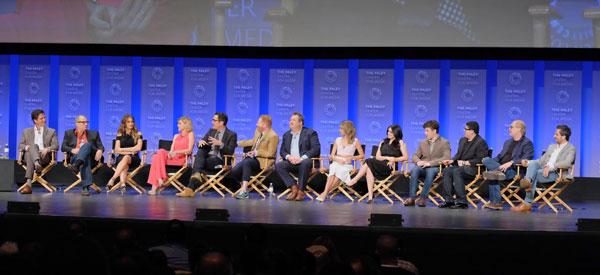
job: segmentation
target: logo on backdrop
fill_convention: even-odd
[[[521,108],[514,106],[515,107],[511,107],[508,111],[508,115],[511,120],[514,120],[520,118],[522,114],[522,112]]]
[[[38,83],[36,82],[30,82],[28,89],[31,96],[32,95],[37,95],[39,91],[40,88]]]
[[[419,70],[415,76],[415,80],[419,83],[422,84],[426,83],[429,79],[429,73],[425,71],[421,70]]]
[[[474,98],[474,92],[470,89],[466,89],[462,91],[461,96],[462,101],[468,103],[472,102]]]
[[[414,115],[419,118],[422,118],[426,116],[428,112],[428,108],[424,105],[420,104],[416,106],[414,110]]]
[[[203,98],[205,96],[206,92],[206,90],[204,86],[202,85],[196,85],[194,88],[194,95],[198,98]]]
[[[332,70],[328,70],[327,72],[326,70],[325,78],[326,82],[331,83],[337,82],[338,76],[336,72]]]
[[[164,73],[163,69],[159,67],[155,67],[152,72],[152,76],[156,81],[161,80],[164,74]]]
[[[114,115],[112,116],[111,116],[110,120],[110,124],[112,128],[115,128],[119,126],[120,122],[120,120],[118,116]]]
[[[163,111],[163,104],[160,100],[156,99],[152,102],[152,110],[157,113]]]
[[[568,102],[570,98],[570,94],[566,91],[564,90],[560,90],[556,95],[556,101],[559,103],[563,104]]]
[[[121,95],[122,89],[121,85],[117,83],[112,83],[109,89],[109,90],[111,94],[112,95],[116,97]]]
[[[280,97],[283,99],[290,99],[293,93],[293,91],[290,87],[286,86],[285,86],[281,88],[280,93]]]
[[[81,70],[77,67],[71,67],[69,73],[71,79],[79,79],[81,75]]]
[[[327,116],[331,116],[335,115],[335,114],[337,110],[335,105],[331,103],[325,105],[325,113]]]
[[[238,73],[238,77],[239,81],[244,82],[248,81],[248,80],[250,77],[250,73],[245,69],[240,69]]]
[[[517,72],[512,72],[509,76],[509,83],[513,86],[518,86],[522,83],[523,79],[523,77],[521,73]]]
[[[378,101],[381,97],[383,92],[382,91],[379,87],[372,87],[370,93],[370,98],[374,101]]]
[[[380,123],[376,121],[372,121],[369,126],[370,133],[375,134],[380,132],[381,128],[382,128]]]
[[[237,109],[239,114],[243,114],[242,115],[247,113],[249,106],[244,102],[239,102],[237,105]]]
[[[74,98],[69,101],[69,105],[68,105],[70,110],[74,112],[79,110],[80,106],[81,105],[79,100]]]
[[[206,124],[204,120],[205,119],[200,118],[196,118],[194,121],[194,125],[196,128],[197,129],[202,129],[204,128]]]

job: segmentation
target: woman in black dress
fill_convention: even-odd
[[[348,186],[353,186],[359,180],[366,175],[368,191],[368,203],[371,203],[373,198],[373,190],[375,179],[380,180],[385,178],[391,174],[393,165],[398,162],[402,162],[408,160],[408,152],[405,144],[402,139],[403,135],[401,127],[397,125],[392,125],[387,128],[387,136],[379,145],[375,158],[366,159],[366,165],[362,165],[358,173],[348,184]]]
[[[140,165],[141,161],[139,156],[139,152],[142,147],[142,133],[138,131],[132,116],[126,113],[123,117],[117,133],[114,151],[117,155],[115,164],[116,166],[114,174],[108,182],[107,187],[110,188],[114,185],[114,182],[118,176],[120,179],[120,188],[124,188],[126,183],[127,174],[130,166],[136,167]]]

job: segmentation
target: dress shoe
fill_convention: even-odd
[[[289,194],[286,198],[287,201],[295,200],[296,196],[297,197],[299,189],[297,185],[292,185],[291,188],[291,190]]]
[[[417,198],[416,201],[416,205],[419,207],[424,207],[426,206],[426,202],[425,199],[421,198]]]
[[[249,199],[249,193],[248,191],[242,192],[244,191],[240,191],[235,197],[236,197],[236,199],[240,200]]]
[[[502,181],[506,179],[506,177],[504,173],[500,171],[485,171],[483,174],[483,178],[486,180],[498,180]]]
[[[511,211],[516,212],[531,212],[532,209],[531,204],[523,203],[520,204],[520,205],[516,207],[513,207],[512,206]]]
[[[181,197],[193,197],[195,196],[195,192],[191,189],[186,187],[182,192],[176,193],[176,196]]]
[[[484,208],[495,210],[503,210],[503,208],[502,203],[494,203],[488,202],[483,205]]]
[[[409,198],[404,202],[404,206],[415,206],[415,199],[411,198]]]
[[[468,207],[468,205],[464,203],[458,203],[454,204],[454,205],[449,208],[451,209],[467,209]]]
[[[82,189],[81,196],[90,196],[90,193],[88,188],[86,187],[85,187]]]
[[[305,197],[305,193],[301,190],[298,190],[297,194],[294,200],[297,201],[303,201]]]
[[[531,184],[532,185],[530,180],[526,178],[524,178],[520,180],[520,188],[526,190],[524,191],[529,192],[531,188]]]
[[[20,191],[20,194],[32,194],[32,188],[28,185],[24,186]]]
[[[455,204],[456,203],[447,201],[442,204],[437,207],[441,208],[449,208],[455,205]]]

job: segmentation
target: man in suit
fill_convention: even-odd
[[[442,163],[449,166],[443,169],[443,173],[444,195],[445,203],[439,206],[441,208],[464,209],[468,208],[466,197],[465,184],[464,182],[466,178],[474,178],[477,172],[477,164],[481,164],[483,158],[488,156],[488,146],[485,140],[479,136],[479,124],[475,121],[468,121],[464,127],[464,137],[460,139],[458,150],[452,160],[444,160]],[[456,195],[456,201],[454,200],[453,193]]]
[[[532,142],[525,136],[526,130],[525,123],[521,120],[514,120],[509,127],[509,132],[510,138],[505,141],[501,152],[495,158],[485,157],[482,161],[487,170],[483,175],[484,179],[488,181],[490,202],[483,206],[490,209],[499,210],[503,209],[501,200],[500,187],[499,182],[508,179],[513,179],[517,173],[515,165],[520,164],[522,160],[529,160],[533,158],[534,152],[534,147]]]
[[[283,136],[280,151],[280,155],[283,160],[276,163],[275,168],[277,173],[286,185],[292,189],[286,199],[291,200],[302,201],[305,195],[303,188],[307,180],[313,165],[312,158],[319,157],[321,149],[317,132],[312,129],[304,127],[304,118],[302,114],[294,112],[291,117],[289,122],[290,128]],[[298,173],[298,180],[297,182],[290,176],[289,172]]]
[[[532,208],[531,205],[534,199],[537,183],[541,183],[552,182],[556,180],[558,176],[557,172],[559,168],[567,168],[572,169],[576,156],[576,149],[569,141],[571,133],[571,129],[566,125],[558,125],[554,134],[554,138],[556,143],[549,145],[545,152],[539,160],[523,160],[522,164],[527,167],[526,175],[520,182],[520,187],[526,191],[526,196],[525,201],[518,206],[511,208],[512,211],[519,212],[530,212]],[[571,173],[567,173],[567,177],[572,177]]]
[[[277,151],[277,146],[279,141],[279,137],[272,129],[272,118],[268,115],[261,115],[256,124],[256,130],[253,139],[249,140],[242,140],[238,142],[238,146],[243,147],[251,147],[249,152],[244,153],[244,159],[235,166],[230,175],[239,182],[241,179],[242,183],[240,191],[236,196],[237,199],[248,199],[249,195],[247,187],[252,175],[256,174],[262,169],[269,167],[274,163]]]
[[[439,170],[439,164],[444,160],[451,159],[451,150],[449,142],[439,135],[439,121],[431,120],[424,123],[423,126],[425,133],[426,139],[420,141],[419,146],[412,159],[415,165],[411,171],[410,182],[410,198],[405,201],[404,206],[413,206],[416,204],[420,207],[425,207],[427,198],[434,179]],[[424,176],[424,186],[419,198],[416,198],[416,194],[418,185],[418,179]]]
[[[101,160],[104,149],[100,136],[97,131],[88,130],[89,122],[85,116],[79,115],[76,119],[74,129],[66,130],[64,136],[61,148],[61,151],[72,156],[68,167],[75,175],[82,171],[81,175],[82,185],[82,196],[90,196],[89,187],[91,186],[93,178],[92,172],[93,160],[96,164]]]
[[[228,120],[227,114],[220,112],[214,114],[211,122],[212,127],[198,143],[198,149],[193,166],[193,171],[188,186],[182,191],[175,195],[182,197],[192,197],[195,195],[194,191],[202,180],[202,174],[209,172],[220,170],[225,163],[224,158],[225,155],[233,155],[237,144],[237,134],[226,127]]]
[[[25,178],[27,179],[25,187],[21,189],[20,194],[32,194],[32,189],[31,188],[34,171],[39,171],[45,166],[49,164],[52,158],[52,154],[58,150],[58,141],[56,131],[46,126],[46,117],[44,111],[39,109],[37,109],[32,111],[31,115],[34,125],[33,127],[24,129],[19,144],[19,152],[24,152],[24,160],[27,166]]]

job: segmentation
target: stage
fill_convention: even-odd
[[[140,195],[130,189],[124,195],[119,192],[94,194],[89,197],[82,197],[77,188],[67,193],[60,191],[51,194],[40,188],[35,188],[33,195],[22,195],[15,192],[0,192],[0,212],[6,211],[6,201],[25,201],[40,202],[40,215],[57,216],[110,218],[152,220],[164,220],[177,219],[185,221],[194,221],[196,208],[227,209],[230,215],[229,222],[247,224],[259,223],[263,224],[333,226],[368,227],[370,214],[374,213],[391,214],[401,214],[404,220],[403,228],[444,229],[537,231],[568,232],[577,231],[576,223],[579,218],[600,218],[600,201],[589,201],[570,203],[574,210],[572,214],[566,211],[555,214],[547,208],[527,214],[510,212],[507,204],[504,211],[470,208],[466,210],[440,209],[430,204],[425,208],[403,206],[398,202],[392,205],[382,198],[377,198],[374,204],[351,202],[340,196],[322,203],[307,199],[302,202],[292,202],[274,199],[262,199],[253,192],[250,200],[237,200],[228,196],[224,199],[215,193],[199,194],[194,198],[179,198],[174,195],[175,189],[169,189],[157,196]]]

